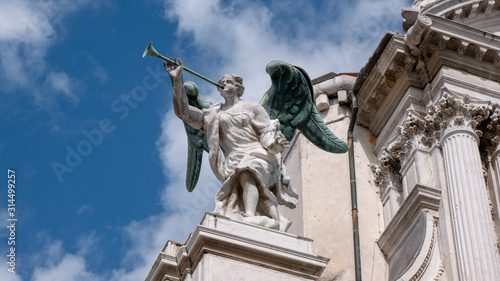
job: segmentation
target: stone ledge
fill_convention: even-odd
[[[419,219],[419,215],[426,210],[432,211],[436,212],[439,208],[441,197],[441,191],[436,189],[420,185],[416,185],[414,189],[410,193],[403,204],[394,216],[378,240],[379,247],[386,256],[390,256],[396,246],[404,242],[405,233],[409,231],[414,223]]]
[[[257,226],[242,222],[234,221],[222,216],[210,213],[206,213],[201,223],[189,237],[186,243],[182,245],[173,241],[169,241],[157,259],[146,279],[147,281],[172,280],[205,280],[203,276],[203,260],[206,259],[206,264],[223,262],[242,265],[234,270],[241,274],[242,268],[251,268],[255,271],[261,268],[271,275],[275,273],[281,278],[286,277],[296,280],[317,280],[325,268],[330,259],[312,255],[312,240],[310,239]],[[201,270],[196,271],[201,265]]]

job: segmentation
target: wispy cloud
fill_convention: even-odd
[[[98,62],[95,58],[89,55],[88,54],[87,59],[92,66],[93,67],[93,71],[92,72],[94,77],[96,78],[102,83],[106,82],[108,80],[108,76],[107,72]]]
[[[50,71],[46,76],[46,78],[44,82],[40,84],[41,88],[33,92],[35,99],[36,104],[41,108],[49,109],[57,103],[57,98],[62,95],[66,100],[74,105],[76,105],[80,99],[74,91],[75,87],[75,82],[68,76],[66,72],[62,71],[63,72]]]
[[[80,215],[86,213],[90,213],[94,211],[94,208],[92,206],[88,205],[84,205],[79,208],[78,207],[77,214],[78,215]]]
[[[39,250],[36,254],[30,256],[29,260],[24,262],[24,266],[31,265],[35,265],[33,271],[32,276],[30,280],[35,281],[92,281],[109,280],[104,276],[108,274],[99,275],[93,272],[88,266],[90,259],[95,260],[99,256],[96,248],[98,239],[96,233],[92,232],[84,234],[79,238],[76,244],[77,249],[76,253],[70,253],[65,249],[62,240],[52,240],[48,233],[43,232],[38,234],[36,243]]]
[[[35,104],[45,108],[54,104],[57,100],[53,91],[61,93],[63,97],[71,102],[75,103],[79,101],[71,88],[73,83],[64,71],[55,72],[48,69],[46,58],[48,50],[56,41],[58,37],[57,28],[62,26],[62,22],[67,16],[88,6],[96,7],[103,1],[95,1],[79,0],[75,1],[63,0],[48,0],[44,1],[26,0],[0,1],[0,79],[3,91],[12,92],[20,90],[33,95]],[[50,91],[44,91],[44,87],[49,87]]]
[[[12,273],[8,271],[9,267],[8,263],[4,262],[3,262],[1,263],[0,264],[0,278],[1,280],[18,281],[22,281],[21,277],[16,273]]]

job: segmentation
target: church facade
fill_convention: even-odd
[[[358,199],[360,253],[361,271],[355,271],[348,154],[336,155],[322,152],[298,133],[283,156],[292,181],[299,194],[299,206],[294,210],[282,209],[282,213],[294,222],[288,234],[253,227],[208,214],[184,244],[169,241],[159,256],[146,280],[353,280],[360,277],[364,280],[500,280],[500,0],[459,0],[417,1],[411,7],[403,9],[405,34],[387,32],[359,75],[331,73],[313,80],[316,104],[325,122],[338,137],[346,136],[352,114],[352,102],[348,92],[355,90],[359,109],[354,130],[354,158]]]

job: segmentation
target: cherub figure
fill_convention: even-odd
[[[291,184],[284,165],[281,160],[281,153],[293,137],[296,128],[302,131],[304,135],[319,147],[331,152],[342,153],[347,151],[347,144],[333,135],[322,121],[312,102],[312,87],[308,76],[303,70],[280,61],[272,61],[266,68],[273,81],[273,86],[266,92],[260,104],[241,99],[244,89],[242,77],[234,74],[226,74],[217,82],[224,87],[218,89],[225,102],[212,104],[201,98],[195,83],[182,81],[183,69],[182,62],[176,58],[178,65],[164,64],[172,80],[174,113],[185,123],[189,141],[188,164],[186,184],[189,191],[193,190],[198,179],[203,151],[209,151],[209,161],[213,172],[222,184],[216,195],[216,207],[214,212],[237,220],[248,222],[273,229],[286,231],[292,223],[280,214],[277,205],[285,205],[290,208],[295,208],[299,198]]]

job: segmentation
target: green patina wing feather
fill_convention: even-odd
[[[186,187],[189,192],[193,191],[198,181],[202,162],[203,150],[208,151],[208,145],[206,137],[202,131],[194,128],[184,122],[185,129],[188,139],[188,157],[187,162],[186,183]],[[184,83],[184,86],[188,99],[190,105],[200,109],[207,108],[213,103],[208,102],[201,97],[195,83],[189,81]]]
[[[272,119],[278,119],[281,124],[280,129],[289,142],[294,136],[295,129],[300,130],[305,137],[318,147],[326,151],[334,153],[345,153],[348,149],[348,145],[332,133],[323,121],[313,102],[313,91],[312,84],[308,75],[304,70],[300,68],[281,61],[272,61],[266,66],[266,71],[270,76],[273,84],[263,97],[260,103],[266,110]]]

